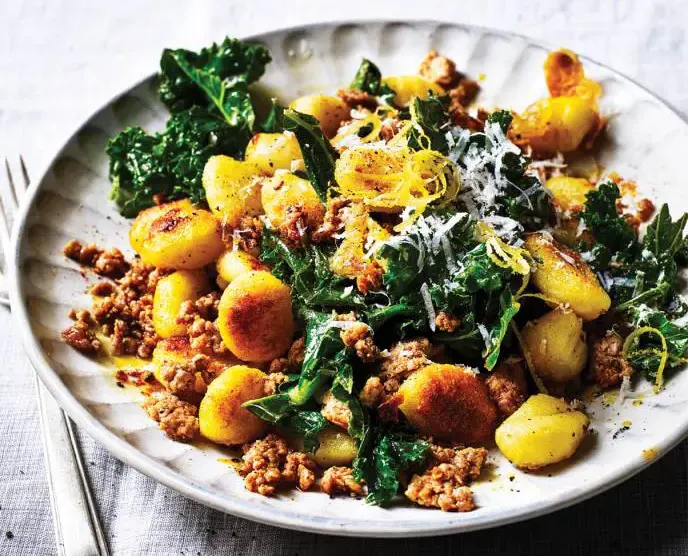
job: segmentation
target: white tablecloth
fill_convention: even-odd
[[[112,96],[155,68],[163,46],[197,47],[229,35],[246,35],[273,28],[325,20],[359,18],[411,18],[446,19],[514,31],[591,56],[631,76],[684,112],[688,112],[688,3],[678,0],[421,0],[350,0],[343,2],[228,0],[223,2],[159,1],[0,0],[0,156],[23,155],[34,175],[46,163],[70,131]],[[236,519],[197,505],[118,462],[83,434],[81,441],[100,512],[113,554],[351,554],[389,549],[401,554],[474,553],[533,554],[557,545],[560,553],[688,554],[688,506],[685,444],[635,479],[594,500],[544,518],[492,532],[420,541],[375,541],[332,538],[284,531]],[[55,550],[31,371],[6,310],[0,312],[0,554],[50,555]]]

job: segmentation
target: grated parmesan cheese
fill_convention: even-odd
[[[435,319],[436,315],[432,301],[427,283],[423,283],[420,288],[420,293],[423,300],[428,317],[429,325],[430,329],[434,332],[436,328]]]

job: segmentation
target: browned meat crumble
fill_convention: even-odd
[[[364,483],[360,483],[354,480],[352,468],[346,467],[335,467],[337,466],[326,469],[321,482],[321,490],[332,497],[338,494],[347,495],[354,497],[361,497],[364,493]]]
[[[506,416],[508,416],[515,412],[527,399],[528,393],[525,371],[523,361],[519,359],[512,358],[504,361],[493,371],[489,374],[485,381],[489,394],[501,412]]]
[[[611,387],[620,384],[624,377],[629,377],[633,374],[633,369],[629,362],[622,356],[623,340],[617,333],[609,332],[606,336],[593,340],[591,345],[590,366],[591,373],[596,383],[603,387]]]
[[[422,506],[437,507],[444,511],[456,511],[463,512],[472,511],[475,507],[472,490],[468,487],[469,483],[478,477],[487,456],[487,450],[483,448],[473,448],[455,449],[432,446],[432,455],[430,467],[421,475],[413,475],[405,493],[410,500]]]
[[[436,83],[447,90],[458,83],[461,78],[460,74],[457,72],[455,63],[450,59],[444,56],[439,55],[437,51],[433,49],[429,52],[421,63],[419,69],[420,75],[429,80]]]
[[[379,348],[375,345],[372,335],[372,330],[368,325],[358,322],[354,322],[350,327],[343,329],[340,335],[342,340],[346,346],[354,349],[358,358],[367,363],[375,361],[379,356],[380,352]]]
[[[375,110],[378,105],[376,98],[368,93],[357,89],[341,89],[337,91],[337,96],[352,108],[363,108],[371,110]]]
[[[160,429],[164,431],[167,436],[174,440],[185,442],[190,442],[196,437],[199,431],[199,425],[196,406],[180,399],[171,393],[161,391],[153,393],[145,398],[143,407],[150,417],[159,423]]]
[[[66,343],[79,351],[87,355],[95,355],[101,350],[102,344],[96,337],[92,329],[95,323],[89,311],[85,310],[79,311],[72,309],[69,314],[70,318],[75,321],[74,324],[62,331],[61,336]]]
[[[269,434],[264,438],[242,446],[243,455],[242,462],[239,472],[244,479],[246,488],[250,491],[266,496],[272,496],[281,485],[295,485],[301,490],[309,490],[315,482],[316,476],[319,472],[319,468],[309,455],[301,452],[291,452],[285,440],[274,434]]]

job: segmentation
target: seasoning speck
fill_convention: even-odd
[[[12,531],[6,531],[5,535],[7,539],[11,539],[10,540],[14,538],[14,535]]]

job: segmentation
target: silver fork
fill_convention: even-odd
[[[90,490],[85,472],[72,421],[66,416],[34,371],[40,417],[43,444],[47,470],[54,527],[56,536],[58,553],[65,556],[108,556],[109,552]],[[5,163],[7,177],[6,184],[0,188],[0,199],[2,206],[0,213],[0,236],[5,261],[11,256],[10,237],[10,223],[22,196],[29,185],[29,177],[23,158],[19,157],[19,162],[21,178],[15,180],[7,157]],[[10,307],[7,292],[5,287],[0,294],[0,304]]]

